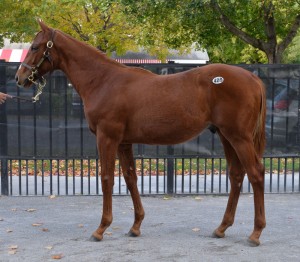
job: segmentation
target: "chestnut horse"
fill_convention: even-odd
[[[41,31],[37,34],[25,59],[16,73],[17,86],[29,87],[34,83],[44,82],[43,75],[50,71],[61,69],[71,82],[83,101],[85,114],[90,130],[95,134],[100,158],[103,196],[103,212],[100,225],[90,238],[95,241],[102,240],[104,232],[112,222],[112,193],[114,182],[115,159],[118,154],[124,177],[134,205],[134,222],[129,232],[129,236],[139,236],[141,223],[144,218],[144,212],[137,186],[137,177],[134,162],[132,144],[137,143],[166,145],[180,143],[193,138],[206,128],[211,126],[218,133],[222,142],[229,168],[231,187],[227,207],[221,223],[213,235],[221,238],[225,236],[225,230],[233,224],[237,205],[243,180],[246,172],[253,188],[255,212],[254,229],[249,238],[250,244],[259,245],[259,238],[265,225],[264,190],[264,168],[260,159],[263,153],[265,144],[265,88],[260,79],[250,72],[235,66],[214,64],[171,75],[157,75],[144,69],[129,67],[112,60],[95,48],[83,43],[60,31],[50,28],[39,20]]]

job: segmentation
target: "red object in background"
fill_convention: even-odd
[[[284,110],[285,110],[289,107],[290,103],[288,100],[279,100],[279,102],[278,100],[274,106],[275,109]]]

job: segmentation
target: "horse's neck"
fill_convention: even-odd
[[[63,36],[65,38],[60,42],[64,43],[59,48],[59,58],[61,62],[58,67],[66,74],[68,78],[75,88],[83,100],[90,89],[96,87],[92,83],[97,83],[97,88],[101,88],[101,85],[105,83],[101,79],[107,78],[114,73],[117,69],[122,67],[122,65],[106,57],[106,56],[95,49],[84,44],[74,39]]]

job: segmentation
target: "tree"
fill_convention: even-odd
[[[4,9],[0,10],[0,14],[5,18],[5,22],[0,25],[0,44],[3,43],[3,37],[9,38],[13,41],[25,41],[32,40],[34,33],[39,29],[36,20],[39,17],[51,26],[59,29],[75,37],[92,45],[109,54],[115,51],[120,54],[130,50],[136,50],[138,47],[135,41],[134,34],[135,36],[138,29],[129,24],[122,10],[122,6],[117,0],[104,0],[100,1],[94,0],[64,0],[20,1],[15,1],[3,0],[6,1]]]
[[[128,50],[136,51],[140,46],[147,50],[150,54],[158,56],[162,60],[166,58],[170,49],[176,49],[182,52],[188,52],[192,46],[201,49],[206,49],[212,62],[235,63],[277,63],[293,61],[297,61],[296,48],[300,44],[295,39],[299,36],[300,18],[300,0],[159,0],[30,0],[1,0],[0,14],[2,18],[0,25],[0,47],[4,38],[9,38],[14,42],[29,41],[38,29],[36,21],[38,17],[42,18],[45,22],[97,47],[108,54],[116,51],[121,54]],[[295,55],[291,56],[289,51],[293,51]]]
[[[266,54],[269,63],[280,63],[282,60],[284,52],[297,34],[300,26],[300,8],[299,1],[286,1],[282,0],[274,1],[269,0],[257,1],[220,1],[212,0],[210,3],[212,9],[214,10],[219,22],[231,33],[253,47],[262,51]]]
[[[145,29],[153,27],[157,24],[163,23],[167,27],[162,38],[169,47],[176,47],[182,44],[190,44],[193,42],[197,43],[199,47],[205,48],[208,52],[211,60],[215,62],[261,62],[278,63],[282,62],[284,52],[289,46],[299,31],[300,23],[300,0],[225,0],[188,0],[184,1],[174,0],[143,0],[139,1],[127,0],[121,1],[128,6],[127,10],[136,16],[146,25],[150,22],[150,26],[144,26]],[[165,24],[162,20],[170,15],[176,14],[174,18],[177,22],[179,33],[173,37],[171,33],[173,28],[168,28],[168,24],[175,24],[168,20]],[[182,37],[181,32],[186,32]],[[189,35],[187,38],[186,33],[187,31]]]

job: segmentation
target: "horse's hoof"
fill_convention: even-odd
[[[224,238],[225,237],[225,233],[223,233],[219,231],[218,230],[217,228],[213,233],[212,237],[213,236],[215,238]]]
[[[249,236],[248,240],[248,244],[253,247],[256,247],[260,245],[260,243],[259,239],[250,238]]]
[[[126,235],[126,236],[133,237],[137,237],[141,234],[140,233],[139,231],[135,231],[131,229]]]
[[[95,233],[88,239],[92,242],[98,242],[102,240],[104,238],[102,237],[101,236],[97,234],[97,235],[96,237]]]

